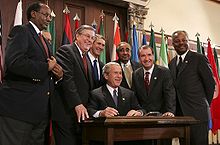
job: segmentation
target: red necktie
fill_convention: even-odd
[[[49,56],[48,48],[45,42],[41,33],[39,33],[39,37],[42,43],[47,56],[48,58]]]
[[[84,67],[85,69],[86,76],[87,76],[88,68],[87,59],[86,58],[86,54],[81,55],[84,56],[82,58]]]
[[[147,72],[146,71],[144,81],[145,87],[148,93],[149,89],[149,84],[150,86],[149,78],[149,74],[151,73]]]

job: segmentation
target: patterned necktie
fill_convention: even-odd
[[[150,84],[149,77],[150,73],[148,72],[146,72],[145,75],[144,81],[145,87],[148,93],[149,90],[149,86]]]
[[[99,81],[97,80],[99,80],[98,71],[97,64],[97,60],[96,59],[92,62],[94,62],[93,67],[93,71],[95,80]]]
[[[131,88],[132,84],[132,72],[130,68],[128,67],[130,66],[125,64],[124,67],[124,72],[126,80],[130,88]]]
[[[114,90],[113,93],[113,99],[116,106],[117,106],[118,102],[117,90]]]
[[[49,56],[48,48],[45,42],[41,33],[39,33],[39,37],[41,41],[41,43],[42,43],[47,56],[48,58]]]
[[[81,55],[84,56],[82,58],[85,71],[87,77],[88,73],[88,66],[86,56],[86,54]]]

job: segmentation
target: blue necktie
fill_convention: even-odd
[[[98,72],[97,65],[97,60],[95,58],[94,62],[93,67],[94,76],[95,80],[99,80]]]

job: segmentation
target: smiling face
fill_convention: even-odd
[[[104,76],[107,81],[107,84],[113,88],[118,88],[116,87],[120,86],[122,79],[122,70],[120,65],[118,64],[112,64],[110,65],[109,66],[108,71],[104,73]]]
[[[105,40],[101,38],[97,38],[93,43],[92,47],[90,49],[91,54],[96,58],[98,58],[103,50],[104,50],[105,44]]]
[[[145,47],[141,47],[139,50],[139,60],[143,67],[147,70],[151,69],[152,65],[153,67],[154,60],[154,56],[151,48],[146,46]]]
[[[47,29],[48,26],[52,19],[51,16],[51,10],[48,6],[44,4],[40,4],[40,8],[39,11],[36,11],[32,10],[31,13],[31,18],[30,20],[37,26],[40,31]]]
[[[127,43],[124,42],[120,43],[117,49],[117,53],[120,61],[126,64],[130,59],[131,57],[131,46]]]
[[[174,32],[174,34],[172,36],[172,43],[174,48],[177,53],[177,54],[181,55],[185,53],[188,49],[189,48],[188,37],[187,33],[183,31],[176,31],[178,32]]]
[[[96,33],[92,30],[88,29],[85,29],[80,32],[81,33],[76,34],[76,39],[75,41],[81,50],[83,54],[84,53],[87,52],[92,46],[94,40],[95,34]]]

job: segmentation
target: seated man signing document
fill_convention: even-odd
[[[89,115],[95,117],[95,118],[100,117],[125,116],[143,116],[145,112],[145,110],[141,108],[138,102],[136,97],[132,91],[128,89],[124,88],[120,86],[122,79],[122,71],[121,66],[117,63],[113,62],[109,62],[104,66],[103,70],[103,74],[106,81],[106,84],[96,89],[91,92],[91,96],[89,99],[88,109]]]

